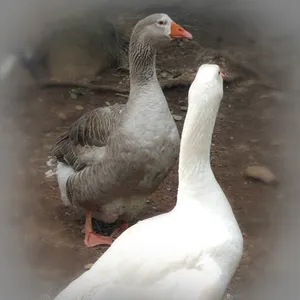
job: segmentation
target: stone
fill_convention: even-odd
[[[73,93],[70,93],[70,98],[74,100],[77,99],[77,94]]]
[[[84,110],[84,107],[80,105],[76,105],[75,109],[76,107],[76,109],[82,111],[80,110]]]
[[[67,119],[66,113],[65,115],[63,112],[60,112],[57,114],[60,119],[65,120]]]
[[[40,48],[45,49],[43,53],[46,59],[46,63],[51,77],[63,81],[74,81],[93,78],[108,68],[117,63],[121,48],[119,33],[113,24],[98,17],[95,11],[92,15],[84,15],[76,17],[72,16],[68,18],[61,24],[57,24],[51,34],[45,38]]]
[[[177,115],[173,115],[174,120],[176,121],[180,121],[184,118],[181,116]]]
[[[273,172],[268,168],[264,166],[261,166],[258,165],[254,166],[249,166],[245,171],[245,175],[250,178],[257,180],[269,185],[272,185],[277,183],[277,179]]]
[[[84,269],[87,270],[89,270],[93,265],[93,263],[89,263],[89,264],[84,265]]]

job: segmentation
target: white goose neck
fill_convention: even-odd
[[[181,141],[179,164],[179,189],[183,188],[195,188],[205,190],[203,187],[209,187],[208,181],[217,184],[211,168],[210,159],[210,152],[212,136],[213,131],[220,103],[218,100],[212,99],[212,97],[218,97],[221,95],[215,95],[216,92],[207,87],[197,91],[197,93],[189,92],[189,106],[184,125]]]

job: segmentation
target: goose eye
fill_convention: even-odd
[[[159,21],[158,22],[159,25],[164,25],[166,23],[162,20],[161,20]]]

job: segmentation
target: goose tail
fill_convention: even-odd
[[[70,177],[75,174],[75,172],[73,168],[69,166],[62,162],[59,162],[57,165],[57,169],[56,173],[59,187],[60,188],[61,196],[62,201],[65,206],[71,206],[71,202],[69,198],[68,197],[67,186],[67,182]]]

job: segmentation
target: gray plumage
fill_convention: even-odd
[[[159,185],[168,174],[178,158],[180,139],[177,127],[170,112],[167,102],[157,79],[155,68],[156,47],[160,42],[168,40],[165,33],[160,30],[156,24],[157,20],[162,19],[171,22],[169,17],[163,14],[156,14],[142,20],[136,25],[131,37],[129,53],[130,73],[130,93],[128,102],[124,105],[117,105],[96,109],[84,115],[73,124],[68,132],[59,137],[53,151],[53,155],[60,163],[57,172],[62,198],[67,198],[68,204],[97,212],[96,218],[106,222],[113,222],[119,217],[128,220],[136,217],[145,204],[147,196],[156,190]]]
[[[85,114],[80,118],[70,127],[69,131],[59,136],[52,151],[54,156],[59,161],[67,164],[72,167],[75,171],[79,171],[93,162],[83,158],[81,154],[86,151],[91,151],[95,147],[103,147],[105,146],[110,135],[117,125],[120,119],[120,114],[125,105],[120,104],[117,104],[102,108],[97,108],[88,113]]]

